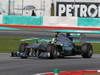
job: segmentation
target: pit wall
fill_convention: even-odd
[[[33,16],[35,17],[31,16],[14,16],[10,15],[12,16],[4,15],[5,16],[1,15],[0,16],[0,24],[4,24],[17,25],[30,25],[45,26],[54,26],[69,27],[83,27],[81,26],[86,27],[100,27],[100,18],[86,18],[72,17],[54,17],[40,16]]]

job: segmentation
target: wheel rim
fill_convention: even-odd
[[[93,52],[91,49],[88,54],[90,56],[92,56]]]
[[[48,52],[48,57],[50,57],[50,52]]]

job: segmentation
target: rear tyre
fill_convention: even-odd
[[[93,48],[91,44],[90,43],[86,43],[82,45],[81,50],[82,50],[81,54],[83,58],[91,58],[93,54]]]

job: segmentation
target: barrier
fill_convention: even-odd
[[[43,17],[41,16],[33,16],[35,17],[31,16],[15,16],[11,15],[9,16],[3,16],[3,24],[7,24],[16,25],[42,25],[43,21]]]
[[[41,29],[50,29],[47,31],[60,32],[71,32],[84,33],[82,32],[87,33],[100,33],[100,18],[84,18],[72,17],[68,17],[52,16],[22,16],[6,15],[0,15],[0,27],[6,27],[21,28],[27,28],[25,29],[29,28],[33,28],[38,30]]]
[[[77,17],[64,17],[52,16],[54,17],[50,16],[52,17],[45,17],[47,16],[43,17],[43,25],[46,26],[55,26],[68,27],[76,27],[77,25]]]
[[[72,17],[67,17],[53,16],[21,16],[7,15],[0,15],[0,24],[6,24],[21,25],[34,25],[49,26],[54,26],[69,27],[78,27],[82,26],[86,27],[90,26],[91,27],[100,27],[100,18],[86,18]]]
[[[100,27],[100,18],[78,18],[78,23],[77,24],[78,26],[91,27]]]
[[[53,16],[21,16],[7,15],[0,15],[0,24],[4,24],[19,25],[27,25],[25,26],[29,25],[33,26],[31,25],[42,26],[50,26],[53,27],[51,26],[56,27],[87,27],[85,28],[91,27],[95,28],[100,27],[100,18],[86,18],[72,17],[67,17]]]

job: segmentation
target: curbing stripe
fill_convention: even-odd
[[[83,73],[80,75],[82,75],[86,72],[87,73],[100,73],[100,70],[86,70],[82,71],[79,71]],[[42,73],[32,74],[35,75],[44,75],[54,73],[52,72],[45,72],[47,73]],[[60,71],[62,72],[66,72],[64,73],[69,72],[71,75],[72,73],[70,72],[80,72],[78,71]]]
[[[54,72],[47,72],[45,73],[37,73],[32,75],[42,75],[52,73]]]
[[[97,70],[97,72],[100,72],[100,70]]]
[[[46,26],[39,26],[33,25],[35,26],[31,25],[12,25],[4,24],[0,24],[0,27],[8,27],[21,28],[34,28],[47,29],[54,29],[55,30],[60,29],[69,30],[67,29],[72,30],[87,30],[100,31],[100,28],[88,27],[58,27]]]

